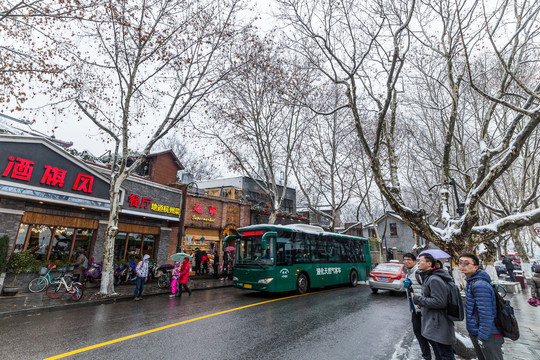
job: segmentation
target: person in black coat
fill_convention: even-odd
[[[196,248],[195,255],[195,274],[199,275],[201,272],[201,265],[203,253],[202,252],[199,248]]]
[[[213,258],[214,264],[213,262],[214,276],[216,278],[218,278],[219,260],[219,253],[216,251],[214,255],[214,260]]]
[[[514,267],[512,259],[503,255],[501,255],[502,262],[505,266],[508,274],[510,278],[510,281],[515,282],[516,280],[513,271],[514,271]]]

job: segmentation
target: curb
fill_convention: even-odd
[[[121,295],[113,297],[102,298],[81,302],[77,302],[73,301],[62,303],[32,308],[18,309],[11,311],[0,312],[0,318],[7,318],[9,317],[23,314],[32,315],[47,311],[56,311],[64,309],[74,309],[79,308],[119,302],[130,301],[133,299],[133,295]],[[232,287],[232,284],[225,284],[216,286],[190,289],[193,291],[201,291],[221,288]],[[169,294],[169,291],[164,291],[162,292],[158,292],[146,294],[143,296],[148,297]],[[53,298],[51,301],[55,301]]]

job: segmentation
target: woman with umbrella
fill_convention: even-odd
[[[182,293],[182,288],[186,291],[188,292],[189,296],[191,296],[191,291],[188,286],[190,266],[189,259],[188,257],[185,257],[182,264],[180,271],[179,283],[180,283],[178,291],[178,297],[180,297]]]

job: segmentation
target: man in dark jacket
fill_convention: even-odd
[[[422,284],[422,295],[420,296],[413,293],[413,300],[414,304],[421,306],[422,320],[422,336],[428,340],[434,349],[439,355],[441,360],[455,360],[452,346],[456,341],[454,324],[448,317],[446,311],[448,304],[449,291],[446,282],[452,279],[448,272],[443,269],[434,269],[435,259],[429,254],[423,254],[419,256],[418,264],[418,268]]]
[[[475,254],[467,253],[460,255],[459,263],[459,267],[466,277],[467,284],[466,289],[466,325],[476,353],[479,360],[503,360],[502,347],[504,339],[496,327],[494,322],[497,312],[494,288],[490,285],[491,281],[490,276],[484,271],[479,268],[479,258]]]
[[[416,274],[418,270],[418,266],[416,260],[416,256],[411,253],[407,253],[403,256],[403,260],[407,274],[407,280],[405,280],[405,286],[407,289],[407,297],[409,304],[409,308],[412,315],[412,321],[413,331],[420,345],[423,360],[432,360],[430,346],[428,340],[421,335],[421,306],[413,305],[412,294],[418,295],[422,295],[422,287],[416,278]],[[440,358],[436,350],[435,353],[435,360]]]
[[[515,282],[514,272],[513,274],[514,269],[513,260],[503,255],[501,255],[502,262],[505,266],[508,274],[510,278],[510,281]]]

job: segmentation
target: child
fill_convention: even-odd
[[[173,298],[178,290],[177,283],[178,285],[178,280],[180,276],[180,264],[179,262],[175,262],[175,265],[172,272],[171,291],[171,295],[168,297]]]

